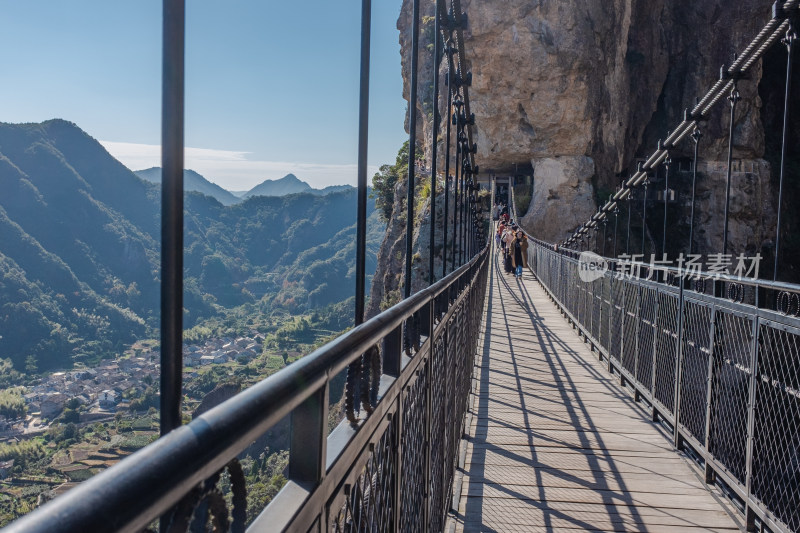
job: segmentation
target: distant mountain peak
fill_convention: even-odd
[[[283,196],[303,192],[311,192],[312,188],[308,183],[301,180],[291,172],[280,179],[274,180],[267,179],[247,192],[243,197],[248,198],[254,196]]]
[[[293,173],[289,173],[283,177],[278,180],[273,180],[276,182],[295,182],[306,185],[310,188],[310,185],[303,181],[298,178]]]

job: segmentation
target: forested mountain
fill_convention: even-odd
[[[0,302],[0,358],[11,358],[16,369],[31,372],[66,366],[77,360],[93,360],[143,335],[152,335],[158,324],[159,300],[160,186],[141,179],[107,153],[99,143],[73,124],[59,119],[37,124],[0,124]],[[326,195],[296,194],[280,197],[254,197],[227,207],[215,199],[192,191],[185,194],[185,327],[244,303],[259,303],[262,310],[279,307],[291,312],[340,301],[353,294],[354,280],[355,188]],[[367,272],[374,271],[376,252],[384,227],[371,215]]]
[[[184,191],[195,191],[214,198],[224,205],[230,205],[241,202],[243,200],[216,184],[211,182],[197,172],[189,169],[184,169]],[[148,169],[133,171],[137,176],[148,181],[161,184],[161,167],[153,167]]]

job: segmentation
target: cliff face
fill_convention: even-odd
[[[656,0],[507,0],[500,2],[461,0],[469,22],[464,34],[467,57],[474,77],[469,99],[476,117],[477,161],[483,173],[509,175],[518,167],[533,169],[534,187],[530,208],[521,223],[535,235],[554,242],[566,237],[595,211],[599,200],[635,169],[636,159],[650,154],[684,113],[718,78],[721,65],[731,63],[734,51],[741,50],[767,21],[769,6],[759,0],[741,0],[733,4],[719,0],[705,2]],[[764,162],[764,136],[758,87],[761,76],[761,64],[752,69],[751,79],[739,82],[741,96],[735,120],[735,173],[732,187],[730,249],[735,252],[759,250],[774,237],[774,188],[768,163]],[[708,252],[721,249],[721,231],[715,227],[722,220],[729,107],[724,101],[716,107],[704,127],[700,153],[708,207],[700,222],[701,247]],[[430,42],[432,21],[421,32],[419,136],[429,146],[430,130],[430,81],[434,67],[425,45]],[[405,0],[398,24],[403,57],[403,72],[408,96],[411,0]],[[690,157],[694,146],[688,138],[672,154],[673,159]],[[422,15],[432,15],[434,2],[424,2]],[[442,64],[440,77],[447,71]]]
[[[396,185],[394,198],[393,211],[378,255],[376,272],[370,287],[370,295],[366,310],[367,319],[374,316],[402,299],[405,280],[406,229],[407,211],[406,207],[407,181],[401,181]],[[429,197],[419,200],[415,206],[414,232],[412,239],[412,271],[411,290],[412,294],[429,285],[431,203]],[[444,241],[441,229],[444,221],[444,204],[443,187],[441,182],[437,188],[435,216],[436,228],[434,247],[434,271],[436,281],[442,277],[442,257],[444,249]],[[453,208],[454,198],[451,185],[447,223],[448,244],[447,255],[448,274],[451,270],[453,247]],[[416,197],[420,198],[421,189],[425,188],[425,177],[418,177]],[[460,225],[456,225],[457,231],[460,231]],[[456,247],[457,253],[461,249]]]

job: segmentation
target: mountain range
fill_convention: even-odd
[[[184,169],[184,190],[197,192],[214,198],[224,205],[232,205],[241,202],[242,199],[228,191],[218,185],[211,182],[197,172],[189,169]],[[154,183],[161,183],[161,167],[152,167],[144,170],[138,170],[134,172],[137,176],[147,181]]]
[[[72,123],[57,119],[38,124],[0,124],[0,281],[0,358],[10,358],[16,369],[32,372],[68,366],[77,361],[90,361],[139,338],[157,333],[159,309],[160,186],[136,175],[109,154],[96,140]],[[311,193],[282,196],[253,196],[229,206],[214,197],[191,191],[185,192],[184,267],[184,322],[185,328],[244,304],[257,304],[262,311],[298,312],[351,298],[354,290],[355,188],[321,195]],[[369,201],[367,272],[373,270],[384,228]],[[197,173],[188,173],[200,185]]]
[[[247,191],[231,192],[212,182],[193,170],[187,169],[184,172],[184,189],[188,191],[195,191],[214,198],[224,205],[231,205],[239,203],[250,197],[259,196],[286,196],[292,194],[307,192],[316,195],[322,195],[354,189],[351,185],[334,185],[319,189],[312,188],[307,182],[301,180],[291,173],[277,180],[266,180]],[[161,177],[161,167],[153,167],[148,169],[135,171],[135,174],[141,178],[154,183],[160,183]]]

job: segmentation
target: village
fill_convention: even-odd
[[[131,399],[141,397],[150,386],[160,381],[160,353],[156,341],[144,341],[136,343],[119,358],[104,361],[96,367],[57,372],[42,377],[40,382],[25,389],[24,396],[28,415],[12,421],[0,415],[0,442],[20,438],[26,438],[42,434],[49,428],[50,424],[68,409],[74,411],[72,422],[87,423],[112,419],[119,412],[131,411]],[[244,364],[261,354],[264,337],[261,333],[253,332],[249,335],[233,338],[227,337],[208,339],[201,344],[183,345],[184,382],[196,377],[199,367],[235,361]]]

